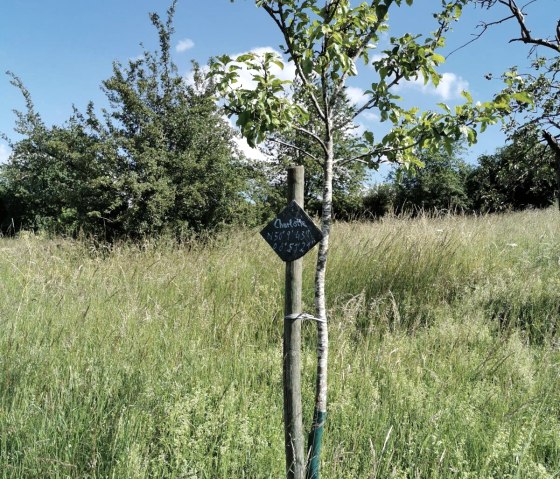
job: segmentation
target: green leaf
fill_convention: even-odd
[[[439,54],[435,53],[433,53],[431,57],[434,62],[435,63],[439,65],[440,64],[445,62],[445,57]]]
[[[235,59],[236,62],[242,63],[246,62],[255,58],[255,54],[251,53],[248,53],[237,56]]]
[[[450,108],[444,103],[439,103],[436,105],[443,109],[448,113],[451,113],[451,108]]]
[[[473,103],[473,99],[471,95],[468,91],[464,90],[461,93],[462,96],[466,99],[469,104]]]
[[[517,92],[513,94],[513,98],[519,102],[521,103],[532,104],[533,102],[533,97],[527,92]]]

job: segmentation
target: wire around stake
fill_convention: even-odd
[[[326,323],[325,319],[318,318],[306,313],[295,313],[293,314],[287,315],[283,318],[286,320],[299,320],[297,319],[306,320],[313,320],[322,323]]]

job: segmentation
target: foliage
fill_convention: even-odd
[[[394,128],[385,136],[377,140],[371,131],[363,134],[361,159],[371,167],[376,167],[380,159],[402,163],[415,163],[414,146],[438,148],[441,142],[451,147],[455,141],[464,137],[470,142],[476,141],[475,125],[480,124],[482,129],[496,121],[499,114],[509,111],[508,96],[503,92],[496,96],[493,102],[474,105],[469,94],[465,93],[466,104],[458,106],[453,110],[441,103],[442,112],[418,112],[417,107],[407,110],[400,106],[398,96],[391,92],[400,81],[420,78],[438,85],[440,77],[436,69],[445,59],[435,51],[445,45],[444,35],[461,14],[464,1],[443,2],[442,11],[434,15],[439,29],[422,39],[422,35],[405,34],[401,37],[391,37],[391,46],[370,62],[370,50],[376,46],[381,35],[388,30],[388,10],[401,6],[402,1],[377,1],[352,8],[348,1],[326,2],[322,8],[319,1],[257,2],[272,18],[284,35],[285,43],[283,51],[295,65],[297,80],[302,84],[308,100],[318,117],[324,122],[334,120],[326,115],[343,94],[347,79],[358,74],[357,62],[371,63],[379,78],[366,93],[366,101],[342,126],[346,125],[363,111],[374,110],[383,121],[389,121]],[[306,134],[305,126],[309,118],[309,108],[285,95],[286,80],[281,80],[273,74],[273,67],[284,67],[283,60],[270,51],[261,56],[250,52],[235,58],[225,55],[214,58],[213,72],[220,80],[221,93],[226,97],[229,115],[237,115],[237,123],[252,146],[264,140],[269,132],[297,130]],[[255,86],[237,85],[241,68],[247,68],[253,75]],[[324,147],[323,139],[307,132],[308,136]],[[321,91],[317,93],[312,86],[320,79]],[[350,158],[342,158],[340,162],[349,162]]]
[[[102,183],[103,170],[105,166],[102,161],[97,161],[98,141],[86,133],[82,126],[83,118],[76,110],[65,127],[47,127],[35,110],[29,93],[17,77],[12,76],[12,83],[20,89],[26,101],[27,112],[17,112],[16,132],[24,137],[13,146],[13,153],[8,164],[2,166],[2,179],[7,210],[4,216],[17,227],[59,228],[64,231],[72,231],[79,224],[86,226],[96,221],[95,215],[88,214],[99,209],[104,210],[111,201],[111,196],[117,196],[116,191],[111,191],[111,184]]]
[[[364,196],[362,198],[362,203],[361,216],[367,219],[371,219],[380,218],[394,211],[393,207],[395,200],[395,189],[393,183],[381,183],[375,185],[365,192]]]
[[[509,85],[514,99],[519,97],[522,101],[526,96],[532,99],[532,103],[516,102],[512,105],[512,114],[506,128],[511,132],[516,132],[528,129],[530,135],[535,128],[541,128],[541,142],[547,144],[556,157],[556,162],[560,164],[560,113],[560,82],[557,77],[560,70],[560,55],[551,58],[537,57],[532,63],[532,72],[521,74],[514,68],[504,76],[506,81]]]
[[[99,119],[90,103],[85,116],[76,111],[64,126],[46,127],[35,110],[29,93],[17,77],[12,76],[13,83],[25,96],[27,111],[18,113],[17,132],[25,137],[13,146],[13,155],[2,171],[4,187],[14,208],[7,214],[23,227],[47,228],[72,233],[79,230],[109,239],[121,236],[138,237],[169,232],[179,236],[218,227],[223,223],[246,220],[251,206],[243,194],[247,189],[247,170],[232,145],[232,131],[214,102],[214,84],[207,80],[199,67],[194,65],[194,81],[188,84],[178,73],[170,57],[170,42],[175,4],[173,4],[164,23],[155,12],[150,18],[158,33],[161,48],[155,52],[145,51],[141,58],[129,61],[127,67],[114,62],[112,76],[102,83],[111,107]]]
[[[461,150],[460,145],[455,145],[451,154],[441,150],[433,153],[419,152],[418,157],[422,159],[424,165],[422,169],[417,170],[398,170],[392,175],[395,191],[394,207],[395,213],[408,212],[417,213],[422,211],[429,212],[459,212],[468,210],[470,206],[466,188],[466,179],[470,169],[460,156]]]
[[[539,133],[537,129],[527,130],[522,130],[514,137],[514,141],[492,155],[485,155],[479,158],[479,166],[469,175],[467,188],[475,210],[485,212],[524,209],[530,207],[543,208],[552,204],[556,188],[555,160],[553,152],[539,143]]]
[[[553,203],[556,187],[556,178],[554,153],[539,142],[539,132],[536,128],[531,130],[527,128],[520,131],[513,137],[513,141],[493,154],[479,157],[477,166],[467,165],[460,157],[460,149],[456,148],[451,156],[446,151],[424,156],[424,167],[419,171],[397,170],[390,175],[388,183],[377,186],[366,194],[363,199],[365,216],[380,217],[390,211],[398,214],[415,215],[420,213],[463,212],[485,213],[548,207]]]

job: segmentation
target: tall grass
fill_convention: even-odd
[[[282,412],[281,353],[283,267],[255,231],[229,233],[205,245],[179,247],[168,244],[122,245],[103,252],[84,243],[28,236],[0,240],[0,477],[4,479],[35,478],[279,478],[284,470]],[[560,296],[560,219],[553,210],[499,216],[398,219],[374,223],[336,224],[326,286],[331,310],[330,406],[322,473],[324,478],[560,478],[560,357],[558,335]],[[314,376],[314,324],[304,324],[304,394],[306,422],[310,422]],[[304,299],[307,309],[312,312],[313,253],[305,258]]]

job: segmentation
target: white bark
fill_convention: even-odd
[[[327,261],[329,248],[330,230],[332,219],[332,189],[333,175],[334,149],[332,137],[328,134],[327,149],[327,156],[324,168],[324,185],[322,211],[322,226],[323,238],[319,245],[319,249],[316,269],[315,286],[315,304],[317,317],[325,321],[317,323],[318,330],[317,347],[318,362],[317,367],[317,372],[316,399],[315,410],[322,412],[326,412],[327,408],[327,381],[328,359],[328,327],[325,288],[325,281]]]

